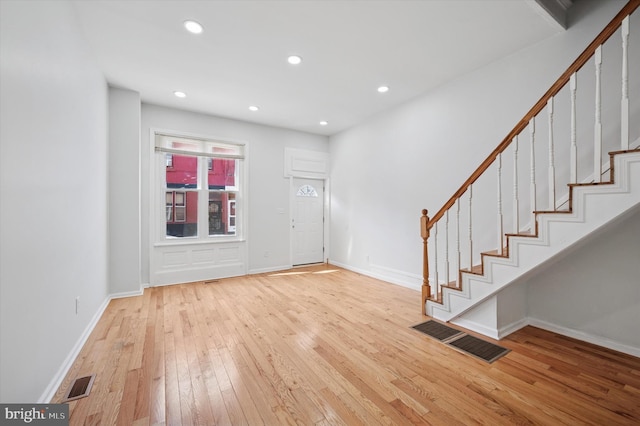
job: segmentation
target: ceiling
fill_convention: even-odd
[[[355,125],[380,112],[391,108],[446,82],[563,31],[562,27],[534,0],[221,0],[75,0],[75,4],[84,33],[110,85],[138,91],[144,102],[325,135],[331,135]],[[184,29],[184,20],[195,20],[205,27],[201,34],[191,34]],[[288,55],[300,55],[304,61],[295,67],[287,62]],[[377,88],[382,85],[390,87],[388,93],[378,93]],[[187,98],[176,98],[174,91],[186,92]],[[249,111],[249,105],[259,106],[259,111]],[[329,125],[319,125],[325,119]]]

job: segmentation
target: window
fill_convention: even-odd
[[[167,236],[176,237],[194,237],[197,233],[197,223],[194,221],[187,222],[187,210],[188,206],[187,199],[192,199],[190,204],[194,204],[194,208],[197,209],[197,195],[195,192],[173,191],[168,191],[165,193],[166,215],[166,232]]]
[[[163,158],[163,170],[158,173],[164,193],[164,212],[162,216],[164,223],[163,239],[179,239],[184,238],[203,239],[240,236],[240,229],[238,219],[242,211],[240,202],[241,198],[240,172],[244,157],[244,146],[216,141],[184,138],[156,134],[156,151],[159,158]]]
[[[306,197],[318,197],[318,194],[316,190],[313,186],[306,184],[301,186],[300,186],[296,194],[297,196]]]
[[[186,198],[184,192],[174,192],[174,203],[175,209],[174,207],[175,214],[174,218],[175,222],[185,222],[186,218]]]
[[[238,191],[236,183],[237,177],[236,171],[238,167],[236,159],[216,158],[211,158],[211,167],[208,171],[207,176],[207,181],[209,193],[208,199],[210,204],[209,211],[209,235],[234,235],[236,231],[235,218],[235,213],[230,213],[231,200],[235,204],[236,195]]]
[[[184,222],[186,218],[186,198],[184,192],[167,191],[165,195],[166,213],[166,220],[169,224],[169,222]]]

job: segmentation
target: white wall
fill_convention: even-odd
[[[140,186],[140,124],[141,106],[139,93],[130,90],[109,88],[109,273],[110,295],[130,295],[141,291],[140,237],[141,233],[140,203],[141,199]]]
[[[0,402],[39,402],[56,389],[61,367],[107,298],[107,86],[101,73],[95,66],[80,33],[73,8],[68,1],[4,1],[0,2],[0,49],[1,53],[0,95],[0,142],[1,209],[0,215]],[[75,312],[75,297],[80,297],[79,314]]]
[[[248,149],[248,229],[246,235],[248,239],[248,273],[277,269],[291,266],[289,232],[290,219],[289,198],[289,180],[284,178],[284,147],[324,152],[328,152],[328,137],[244,122],[153,105],[143,104],[141,133],[142,159],[142,246],[143,282],[149,282],[149,225],[150,211],[148,194],[150,193],[149,170],[151,152],[150,129],[154,128],[200,135],[247,143]]]
[[[521,286],[526,285],[528,306],[527,315],[531,324],[640,356],[640,334],[637,329],[640,321],[640,210],[636,209],[634,213],[626,216],[591,239],[589,243],[575,250],[558,262],[553,264]]]
[[[589,43],[624,5],[624,1],[599,2],[592,0],[584,0],[575,4],[569,16],[571,28],[567,31],[425,94],[400,107],[373,117],[367,122],[330,138],[332,192],[331,229],[331,262],[417,288],[421,285],[422,243],[419,234],[419,219],[421,208],[428,208],[432,216],[460,186]],[[474,241],[478,249],[494,249],[496,198],[493,177],[487,189],[474,188],[474,211],[492,213],[474,219]],[[544,128],[540,128],[544,145]]]

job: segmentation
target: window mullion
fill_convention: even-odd
[[[207,239],[208,235],[208,193],[207,174],[208,170],[207,161],[207,157],[198,157],[198,239]]]

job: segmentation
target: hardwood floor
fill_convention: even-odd
[[[143,296],[112,300],[52,402],[59,402],[74,378],[97,373],[90,396],[70,402],[71,424],[172,425],[379,425],[431,424],[438,425],[504,424],[535,425],[613,425],[640,424],[640,359],[527,326],[498,343],[512,351],[491,365],[459,352],[410,328],[428,318],[421,316],[419,292],[325,265],[318,267],[220,280],[212,283],[196,283],[146,289]]]

